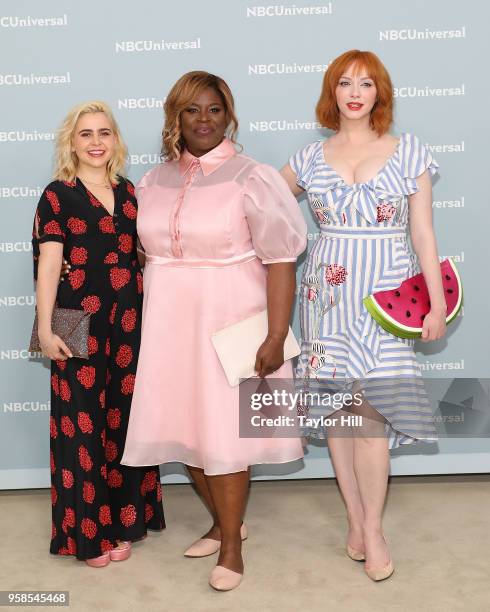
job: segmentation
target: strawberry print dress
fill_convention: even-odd
[[[71,271],[58,287],[57,304],[61,307],[85,310],[91,314],[88,360],[75,358],[51,362],[50,465],[51,471],[52,535],[50,550],[51,554],[74,555],[81,560],[96,557],[117,546],[117,540],[133,541],[142,538],[148,529],[161,530],[165,527],[158,466],[136,468],[120,465],[125,442],[140,341],[142,293],[142,279],[136,252],[136,227],[137,205],[132,184],[122,177],[113,187],[115,204],[112,216],[78,178],[72,183],[55,181],[46,187],[37,206],[33,235],[34,273],[36,279],[40,243],[51,241],[63,243],[63,256],[71,265]]]
[[[403,133],[393,154],[372,180],[350,185],[324,160],[323,139],[307,145],[290,158],[289,163],[297,178],[297,182],[307,193],[309,203],[321,231],[310,251],[304,267],[300,292],[300,312],[302,336],[302,350],[295,373],[298,387],[313,399],[299,409],[305,420],[304,435],[314,438],[325,438],[325,429],[316,425],[319,417],[330,416],[334,411],[328,401],[319,400],[316,393],[362,391],[369,403],[384,418],[390,449],[419,440],[432,441],[436,439],[433,416],[413,347],[414,341],[396,337],[380,327],[366,309],[362,299],[378,291],[397,288],[404,280],[419,272],[415,256],[410,248],[407,233],[409,218],[408,196],[418,191],[416,179],[427,170],[432,177],[439,168],[429,150],[413,134]]]

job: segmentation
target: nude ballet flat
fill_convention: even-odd
[[[348,543],[346,547],[346,552],[349,557],[353,560],[356,561],[365,561],[365,553],[352,548]]]
[[[244,575],[219,565],[212,570],[209,580],[210,586],[219,591],[229,591],[239,586]]]
[[[369,569],[366,567],[364,568],[367,575],[374,581],[379,581],[384,580],[390,577],[394,571],[394,567],[393,562],[390,558],[390,562],[385,566],[386,567]]]
[[[93,558],[86,559],[85,561],[88,566],[98,568],[107,566],[110,562],[111,558],[109,552],[107,552],[100,556]]]
[[[192,558],[197,558],[209,556],[219,551],[221,543],[221,541],[209,538],[201,538],[195,542],[184,552],[184,556]],[[242,541],[246,540],[248,536],[248,531],[246,525],[242,524],[240,529],[240,533]]]
[[[110,559],[113,561],[122,561],[128,559],[131,555],[131,542],[127,541],[121,541],[117,547],[117,548],[113,549],[109,551]]]

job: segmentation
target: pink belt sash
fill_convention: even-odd
[[[164,257],[153,255],[146,255],[146,264],[174,267],[205,268],[218,268],[238,265],[249,262],[257,258],[256,252],[252,250],[245,253],[228,258],[216,259],[209,259],[199,258],[201,259]]]

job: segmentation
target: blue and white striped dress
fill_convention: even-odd
[[[310,205],[320,226],[321,234],[313,246],[304,267],[300,295],[300,310],[302,337],[301,353],[296,372],[297,385],[305,391],[323,388],[334,390],[352,388],[352,381],[360,384],[368,401],[386,420],[386,429],[391,448],[420,439],[433,441],[436,437],[431,410],[411,340],[399,338],[383,330],[369,314],[363,303],[363,298],[377,291],[397,288],[405,279],[419,272],[415,257],[407,242],[408,210],[408,196],[419,191],[415,179],[427,170],[433,175],[438,167],[430,152],[415,136],[404,133],[400,137],[397,149],[376,176],[366,182],[349,185],[326,163],[323,152],[323,139],[307,145],[290,158],[290,164],[297,176],[297,184],[306,190]],[[308,417],[327,416],[334,412],[332,408],[311,401],[307,409]],[[311,437],[325,437],[325,429],[304,427],[304,434]]]

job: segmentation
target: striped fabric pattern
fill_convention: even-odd
[[[369,314],[362,301],[364,297],[378,291],[397,288],[405,279],[420,271],[407,239],[408,215],[408,196],[417,192],[416,178],[427,170],[432,176],[439,168],[428,149],[413,135],[403,133],[396,150],[377,174],[367,182],[349,185],[326,163],[323,153],[323,139],[308,145],[291,157],[290,164],[297,177],[297,182],[307,193],[310,206],[320,226],[321,234],[313,246],[304,267],[300,295],[300,313],[302,336],[301,351],[296,372],[297,385],[303,389],[318,387],[337,389],[342,380],[344,389],[360,384],[370,404],[386,419],[391,448],[421,439],[432,440],[436,437],[429,403],[413,348],[413,341],[396,337],[382,329]],[[331,414],[332,409],[313,404],[308,406],[308,414],[312,417]],[[306,428],[303,435],[324,438],[325,432]]]

